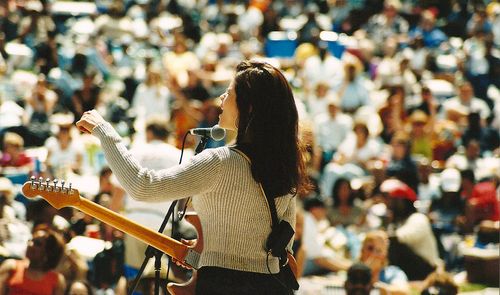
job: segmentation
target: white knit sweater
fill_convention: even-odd
[[[181,165],[162,170],[152,170],[141,167],[128,150],[120,137],[108,122],[94,127],[93,134],[100,139],[105,156],[109,165],[119,181],[132,198],[141,201],[152,202],[151,207],[156,202],[179,199],[192,196],[192,204],[200,218],[204,237],[204,249],[200,259],[200,266],[215,266],[244,271],[268,273],[266,258],[265,242],[271,230],[271,216],[266,199],[258,183],[252,178],[250,164],[244,156],[229,147],[223,147],[205,150]],[[286,220],[295,227],[295,199],[291,196],[283,196],[275,199],[278,218]],[[269,267],[272,273],[279,273],[278,259],[269,255]]]

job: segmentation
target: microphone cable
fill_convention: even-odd
[[[179,165],[182,163],[187,136],[189,135],[189,131],[184,134],[184,135],[181,148],[181,154],[179,160]],[[168,257],[168,266],[166,272],[166,281],[168,282],[169,275],[171,267],[172,260],[170,256],[166,256]],[[172,214],[171,219],[172,230],[171,231],[173,235],[176,231],[175,214]],[[185,203],[183,210],[183,215],[179,217],[181,219],[184,217],[189,201]],[[178,200],[173,201],[173,202],[171,206],[175,207],[178,202]]]

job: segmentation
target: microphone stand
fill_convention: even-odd
[[[164,253],[157,249],[149,245],[148,245],[145,252],[145,257],[141,266],[128,292],[128,295],[132,295],[136,288],[149,261],[153,257],[155,257],[154,270],[155,268],[155,295],[159,295],[160,281],[161,262],[161,258]],[[163,233],[168,221],[172,216],[176,206],[178,203],[178,199],[172,202],[162,223],[158,230],[159,233]],[[209,136],[202,136],[195,150],[195,155],[198,154],[204,150],[209,139]],[[187,202],[188,198],[182,199],[182,201],[179,205],[178,220],[182,219],[184,215],[184,207]]]

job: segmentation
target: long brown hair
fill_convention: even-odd
[[[279,70],[267,63],[252,61],[243,61],[237,67],[237,73],[235,79],[236,100],[239,113],[237,141],[237,145],[246,147],[245,151],[252,160],[251,166],[253,178],[262,184],[268,194],[274,197],[290,194],[301,193],[308,188],[308,180],[305,174],[305,167],[298,138],[298,115],[292,91],[286,79]]]

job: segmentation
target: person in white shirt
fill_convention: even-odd
[[[490,115],[491,111],[486,102],[474,96],[473,89],[471,83],[466,80],[458,85],[458,96],[449,99],[444,102],[442,110],[444,111],[444,115],[449,119],[454,121],[465,120],[467,119],[467,115],[472,112],[479,112],[483,126]]]
[[[352,128],[352,121],[351,117],[340,112],[339,107],[339,101],[334,97],[330,97],[328,101],[328,113],[320,115],[315,119],[315,123],[316,137],[318,145],[322,151],[322,163],[321,167],[324,167],[332,158],[340,145]]]
[[[162,84],[160,71],[152,66],[150,66],[147,70],[145,81],[138,85],[132,101],[132,106],[135,110],[139,118],[148,118],[155,115],[160,115],[165,116],[168,120],[170,117],[170,90]]]
[[[308,95],[307,99],[307,103],[308,111],[310,118],[313,119],[320,115],[327,114],[328,112],[328,108],[329,100],[335,99],[335,93],[330,91],[330,85],[324,81],[319,81],[314,87],[314,92]]]
[[[407,275],[409,280],[422,280],[438,267],[442,267],[442,262],[439,255],[436,238],[433,233],[429,218],[424,214],[417,212],[413,204],[417,199],[416,193],[406,184],[396,179],[387,179],[381,184],[380,189],[386,196],[390,213],[388,214],[390,222],[388,226],[388,231],[390,239],[389,258],[390,263],[400,267]]]
[[[368,162],[377,158],[383,150],[383,144],[375,138],[370,137],[369,131],[367,125],[362,122],[356,122],[351,133],[343,140],[331,162],[326,165],[323,171],[323,175],[320,184],[320,188],[321,194],[325,197],[331,197],[332,187],[339,177],[346,177],[350,179],[353,177],[360,177],[366,174],[365,169],[368,165]]]
[[[84,152],[81,142],[77,136],[76,130],[73,127],[74,116],[71,114],[54,114],[50,119],[56,131],[54,135],[50,137],[46,140],[44,145],[47,150],[47,154],[46,163],[47,169],[54,178],[65,179],[67,178],[68,173],[75,173],[80,174],[82,168]]]
[[[349,113],[353,113],[360,107],[369,104],[369,94],[368,89],[362,77],[358,74],[357,70],[356,65],[352,63],[346,64],[344,69],[345,73],[345,78],[342,84],[339,89],[338,94],[341,99],[341,107],[344,112]]]
[[[340,256],[330,251],[326,251],[321,241],[323,240],[320,228],[324,227],[322,223],[327,222],[326,215],[327,211],[324,202],[317,198],[309,198],[304,203],[304,226],[302,240],[306,258],[303,273],[304,276],[324,274],[330,272],[334,272],[348,269],[353,264],[350,260]]]
[[[339,59],[329,53],[327,47],[323,46],[319,48],[319,55],[314,55],[306,59],[304,64],[303,71],[303,75],[304,85],[309,88],[313,87],[316,84],[321,81],[329,81],[331,89],[336,90],[340,85],[343,80],[344,72],[338,69],[343,69],[343,62]]]

